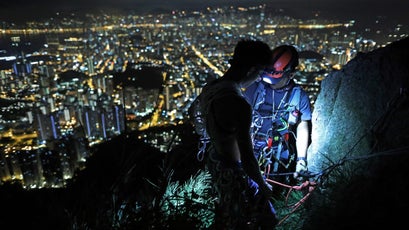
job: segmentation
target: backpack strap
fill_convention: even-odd
[[[265,99],[265,96],[266,92],[265,87],[261,82],[257,82],[257,87],[255,91],[256,93],[255,97],[253,98],[253,102],[250,104],[252,105],[254,110],[257,111],[262,103],[264,103]]]
[[[299,109],[300,97],[300,86],[295,86],[290,90],[293,92],[291,92],[288,104],[289,105],[289,109],[293,108],[298,109]]]
[[[288,121],[289,125],[293,125],[297,123],[299,121],[299,117],[300,101],[301,93],[300,95],[301,90],[300,86],[294,86],[291,90],[291,94],[288,103]]]

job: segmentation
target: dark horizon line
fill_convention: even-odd
[[[13,7],[0,2],[0,21],[8,22],[21,23],[34,20],[41,20],[53,17],[58,13],[73,13],[81,15],[87,13],[139,13],[143,14],[156,13],[165,13],[174,10],[203,10],[207,7],[238,6],[254,6],[263,1],[253,1],[255,2],[239,3],[221,3],[211,2],[204,4],[200,2],[189,3],[182,6],[178,6],[174,4],[169,5],[157,4],[140,4],[132,8],[127,5],[108,3],[96,7],[95,4],[90,4],[70,5],[70,2],[63,5],[50,5],[46,7],[42,5],[32,5]],[[398,12],[404,10],[399,7],[395,8],[389,7],[377,10],[365,9],[366,6],[371,7],[375,7],[377,4],[370,5],[358,2],[356,5],[339,5],[340,3],[331,6],[317,5],[309,5],[304,2],[301,4],[294,4],[282,2],[276,6],[271,3],[265,3],[269,8],[282,9],[292,15],[288,16],[298,16],[302,19],[308,16],[313,17],[313,12],[318,12],[323,19],[341,19],[345,20],[350,19],[374,20],[378,16],[394,19],[404,24],[409,22],[409,14]]]

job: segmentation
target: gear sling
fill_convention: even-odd
[[[260,107],[266,100],[266,90],[264,84],[259,82],[255,91],[255,97],[250,102],[253,107],[253,118],[251,128],[254,150],[255,154],[260,166],[265,173],[272,171],[274,175],[282,172],[281,168],[288,169],[295,158],[296,153],[295,142],[295,135],[292,129],[299,122],[300,118],[299,104],[300,102],[300,86],[297,85],[288,87],[286,92],[282,99],[284,102],[282,109],[275,111],[277,112],[271,111],[271,115],[265,116],[261,116],[259,111]],[[271,127],[267,130],[261,130],[263,124],[267,119],[271,119]]]

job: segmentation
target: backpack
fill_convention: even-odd
[[[207,145],[210,141],[210,139],[206,131],[206,126],[205,119],[201,111],[200,100],[201,102],[201,94],[199,94],[193,101],[188,110],[189,119],[193,126],[195,131],[195,133],[199,135],[199,144],[198,148],[199,150],[196,157],[198,161],[202,161],[204,159],[204,155],[207,147]]]
[[[194,99],[188,110],[188,113],[190,121],[194,127],[195,132],[200,136],[199,140],[199,144],[197,156],[197,161],[202,161],[204,158],[208,143],[210,142],[210,138],[206,130],[205,112],[202,111],[203,107],[209,107],[200,104],[206,103],[202,101],[205,96],[206,95],[200,94]],[[212,87],[207,93],[207,100],[206,102],[210,104],[214,99],[231,94],[241,94],[241,92],[238,92],[236,88],[232,87],[229,83],[220,82],[216,87]],[[216,80],[207,85],[211,85],[217,82]]]

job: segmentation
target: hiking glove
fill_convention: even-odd
[[[297,178],[300,172],[303,171],[308,171],[307,164],[308,163],[304,160],[298,160],[296,164],[296,171],[294,175],[295,178]]]

